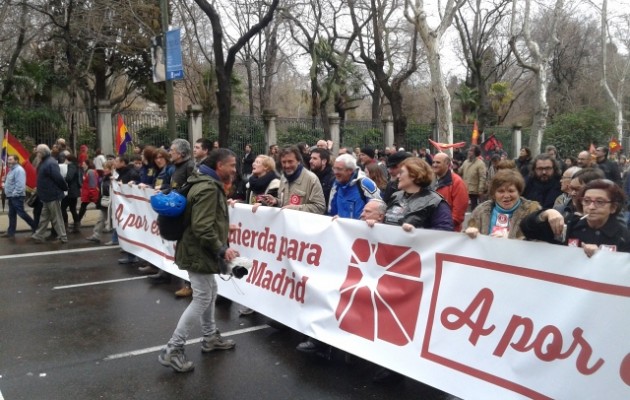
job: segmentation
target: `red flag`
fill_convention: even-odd
[[[2,159],[6,167],[6,160],[9,155],[13,155],[17,157],[19,162],[25,170],[26,174],[26,186],[30,189],[35,189],[37,182],[37,174],[36,170],[29,160],[30,153],[26,150],[17,138],[16,138],[7,130],[5,134],[2,146]]]
[[[617,138],[613,136],[610,140],[609,143],[609,149],[611,153],[614,153],[619,151],[623,148],[622,147]]]
[[[461,148],[465,146],[467,142],[460,142],[452,144],[439,143],[434,141],[430,139],[427,140],[440,152],[444,151],[443,150],[443,149],[454,148]]]
[[[473,145],[474,145],[478,144],[479,136],[478,126],[477,123],[476,118],[474,121],[472,135],[471,141]]]
[[[118,155],[124,154],[127,150],[126,145],[132,141],[131,137],[123,120],[121,115],[118,113],[117,120],[117,127],[115,141],[116,150]]]

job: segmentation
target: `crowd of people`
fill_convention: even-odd
[[[84,148],[76,157],[59,142],[51,149],[45,144],[37,145],[33,162],[37,167],[37,198],[33,203],[33,219],[24,210],[24,172],[13,156],[9,157],[4,190],[9,200],[9,229],[2,236],[13,237],[16,233],[16,217],[22,217],[31,229],[33,241],[42,242],[53,237],[60,243],[68,242],[68,232],[78,232],[88,205],[93,202],[100,211],[99,220],[86,240],[98,243],[111,231],[105,246],[118,244],[116,231],[111,229],[110,194],[111,179],[163,192],[180,189],[186,182],[196,182],[188,197],[186,212],[190,219],[183,236],[176,246],[176,264],[189,272],[190,282],[182,282],[176,296],[193,298],[159,357],[159,362],[180,372],[191,371],[195,366],[185,357],[184,344],[194,322],[200,320],[204,336],[202,347],[203,352],[234,348],[235,342],[222,338],[214,320],[214,310],[217,294],[215,277],[220,264],[239,256],[227,241],[229,222],[226,208],[238,202],[250,204],[254,213],[260,207],[276,207],[342,218],[364,220],[370,228],[378,224],[396,225],[408,232],[417,229],[432,229],[465,233],[473,240],[479,235],[520,240],[537,240],[559,245],[582,247],[588,258],[601,250],[630,252],[630,240],[626,204],[630,188],[626,164],[608,158],[608,147],[598,147],[594,153],[584,151],[561,160],[555,147],[549,146],[535,158],[525,146],[514,161],[497,155],[486,161],[479,146],[474,145],[464,152],[430,154],[427,149],[409,152],[394,148],[379,152],[372,148],[342,148],[334,155],[331,141],[320,140],[312,147],[304,143],[286,147],[270,146],[267,154],[255,154],[251,145],[246,145],[241,156],[202,137],[192,145],[184,139],[175,139],[167,149],[149,146],[139,147],[131,158],[126,155],[105,157],[97,150],[92,160]],[[139,263],[138,273],[148,274],[153,283],[170,282],[171,275],[129,253],[117,261],[121,264]],[[299,351],[321,353],[330,348],[311,337],[296,346]],[[375,381],[398,379],[398,375],[384,369],[375,374]],[[251,314],[254,310],[242,308],[241,315]],[[73,226],[68,225],[68,209],[73,219]]]

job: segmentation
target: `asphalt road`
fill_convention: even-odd
[[[198,327],[193,333],[185,351],[196,367],[192,373],[181,374],[160,365],[157,360],[159,349],[166,343],[189,300],[174,298],[179,283],[153,285],[137,273],[137,265],[118,266],[119,247],[96,246],[81,239],[90,234],[91,228],[86,226],[81,234],[69,234],[69,244],[34,244],[25,233],[19,233],[15,239],[0,238],[0,400],[69,399],[257,399],[445,399],[450,397],[442,392],[407,378],[396,384],[384,385],[374,384],[371,379],[378,367],[358,358],[349,359],[336,351],[330,360],[296,351],[295,347],[304,337],[291,329],[277,329],[266,325],[271,322],[259,313],[244,318],[238,315],[239,305],[224,300],[217,305],[217,323],[223,335],[237,341],[236,349],[201,354]]]

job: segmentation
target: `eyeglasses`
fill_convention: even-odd
[[[591,205],[592,204],[597,208],[601,208],[608,204],[612,203],[612,201],[608,201],[601,199],[582,198],[581,201],[582,205],[587,207]]]

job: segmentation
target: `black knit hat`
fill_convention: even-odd
[[[375,150],[372,148],[366,147],[360,149],[360,152],[373,159],[375,156]]]
[[[390,155],[387,160],[386,164],[388,168],[396,167],[399,164],[406,159],[412,156],[410,153],[403,151],[399,151],[395,153]]]

